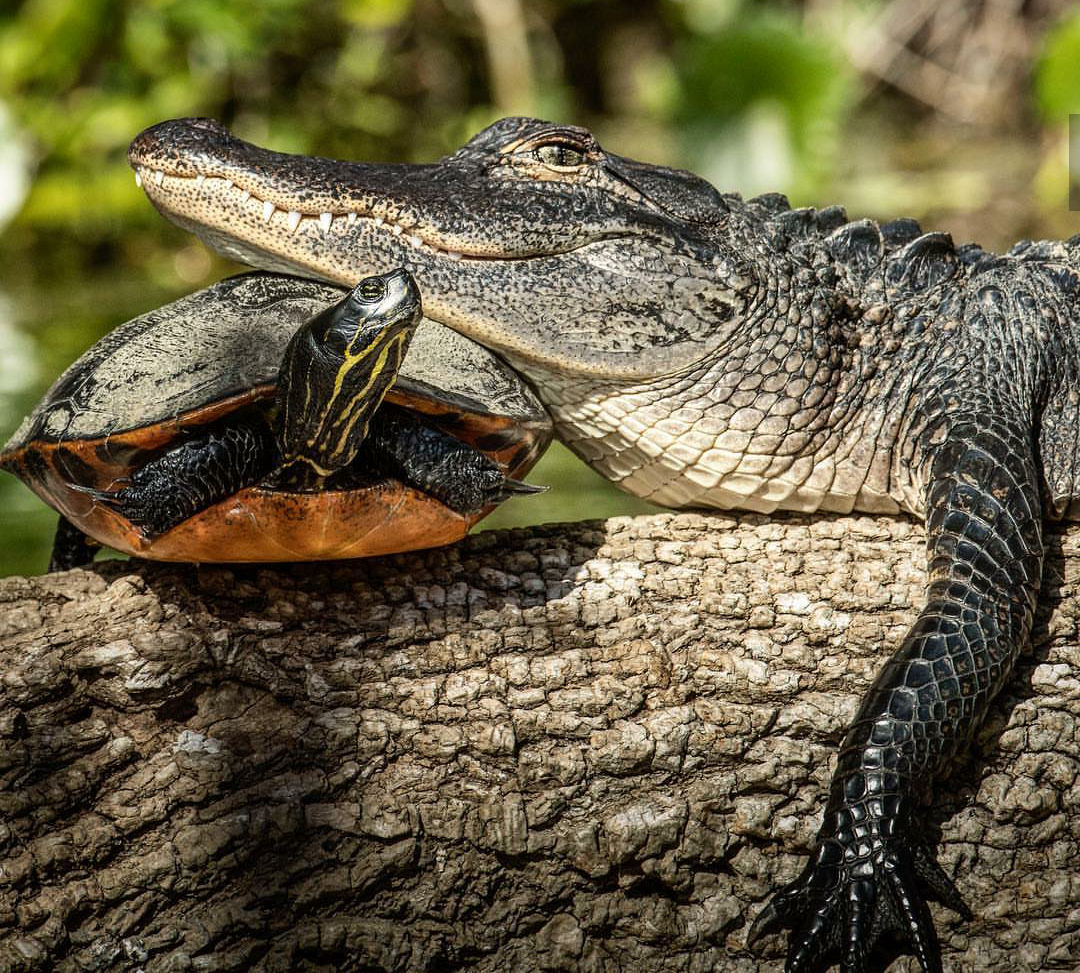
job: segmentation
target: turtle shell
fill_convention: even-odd
[[[168,561],[285,561],[359,557],[435,546],[457,540],[492,508],[467,516],[400,482],[385,479],[360,489],[297,493],[255,486],[242,490],[153,539],[79,488],[109,491],[119,488],[133,471],[178,442],[237,410],[274,398],[278,368],[290,337],[303,322],[340,300],[348,291],[330,284],[260,271],[233,277],[123,324],[95,344],[57,380],[0,453],[0,466],[16,474],[38,495],[95,540],[134,555]],[[415,334],[399,376],[385,400],[422,415],[427,423],[481,450],[513,478],[525,476],[551,440],[551,422],[542,405],[519,376],[491,352],[442,326],[425,319]]]

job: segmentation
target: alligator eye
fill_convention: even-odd
[[[534,150],[534,155],[537,160],[548,165],[566,168],[579,166],[584,163],[584,153],[581,149],[563,142],[552,142],[538,146]]]
[[[386,293],[385,283],[380,278],[367,278],[359,283],[357,290],[361,300],[367,303],[372,303],[383,299]]]

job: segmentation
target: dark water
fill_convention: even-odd
[[[96,340],[121,322],[180,296],[180,292],[128,272],[104,272],[93,280],[80,280],[78,288],[65,286],[27,288],[5,283],[0,291],[0,443],[4,443],[60,373]],[[547,493],[511,499],[479,526],[483,529],[596,518],[656,509],[617,490],[556,443],[533,471],[528,481],[552,487]],[[11,475],[0,471],[0,575],[43,573],[47,565],[57,515]]]

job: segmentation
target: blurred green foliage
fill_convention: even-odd
[[[898,201],[917,204],[914,217],[953,214],[956,199],[1001,199],[990,170],[1015,156],[990,149],[991,161],[969,161],[1002,135],[968,127],[969,154],[942,133],[941,115],[851,61],[887,14],[903,11],[904,0],[230,0],[26,0],[0,14],[0,220],[14,212],[0,239],[0,439],[4,439],[49,383],[83,349],[115,324],[235,270],[158,216],[133,183],[125,152],[132,135],[160,119],[186,115],[216,116],[243,138],[284,151],[371,160],[430,160],[452,150],[493,118],[519,111],[589,125],[610,148],[635,157],[693,168],[727,190],[788,192],[800,203],[828,203],[837,195],[862,201],[870,215],[891,216]],[[500,524],[566,519],[640,510],[563,451],[553,453],[533,478],[556,487],[548,495],[508,503],[496,516]],[[0,478],[0,573],[42,570],[54,516],[9,476]],[[1080,104],[1080,16],[1073,13],[1052,29],[1038,64],[1036,97],[1049,134]],[[1038,158],[1021,177],[1004,169],[999,177],[1016,183],[1013,214],[985,220],[992,236],[1032,231],[1030,185]],[[1017,165],[1032,154],[1035,102],[1023,87],[1011,101],[991,91],[987,104],[1018,102],[1022,111],[1007,122],[1019,135]],[[1059,175],[1047,168],[1045,199],[1053,199]],[[912,193],[908,172],[920,171],[921,193]]]
[[[834,162],[842,121],[855,96],[855,75],[826,39],[797,30],[792,18],[779,9],[751,9],[739,16],[734,15],[708,32],[688,32],[679,44],[675,59],[678,97],[672,112],[692,167],[718,185],[728,185],[756,170],[763,178],[751,191],[764,191],[781,184],[792,197],[812,199]]]
[[[505,109],[485,82],[490,42],[469,4],[413,0],[240,0],[27,0],[17,15],[0,22],[0,99],[8,105],[39,169],[15,227],[98,233],[119,232],[120,222],[151,226],[155,216],[132,186],[124,155],[132,134],[163,118],[201,114],[221,118],[242,137],[288,151],[377,160],[425,160],[451,150]],[[621,101],[622,114],[650,113],[675,139],[670,156],[708,164],[706,149],[761,106],[780,115],[781,150],[799,165],[799,185],[808,193],[829,164],[839,121],[851,99],[852,77],[826,37],[813,37],[785,7],[724,4],[729,16],[708,24],[697,9],[708,4],[652,3],[629,13],[615,1],[546,3],[526,26],[536,55],[532,65],[519,66],[533,84],[525,111],[552,107],[589,122],[610,114],[606,102]],[[653,53],[673,70],[666,100],[647,92],[622,97],[593,76],[598,65],[577,47],[588,38],[602,54],[604,32],[617,39],[636,26],[652,28]],[[634,85],[632,65],[617,82]]]
[[[1075,10],[1066,16],[1048,33],[1043,50],[1035,70],[1035,86],[1038,106],[1049,121],[1063,124],[1070,113],[1080,113],[1080,10]]]

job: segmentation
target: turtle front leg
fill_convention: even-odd
[[[1042,524],[1033,430],[1017,417],[1030,416],[1030,404],[1004,400],[987,391],[962,391],[936,397],[920,406],[930,417],[914,437],[927,479],[928,602],[897,652],[875,679],[842,743],[816,851],[800,877],[774,895],[751,928],[750,942],[779,927],[792,927],[786,972],[818,971],[837,954],[844,973],[861,973],[878,938],[893,931],[906,940],[924,971],[938,973],[941,964],[933,926],[923,899],[923,888],[957,912],[969,915],[954,885],[939,866],[917,819],[917,798],[971,738],[1029,638],[1043,562]]]
[[[59,518],[48,568],[49,574],[91,564],[101,545],[77,528],[62,514]]]
[[[129,485],[116,492],[83,490],[119,513],[150,538],[156,537],[197,513],[264,478],[278,461],[277,447],[268,425],[259,415],[230,422],[172,448],[139,469],[131,476]]]
[[[385,406],[372,419],[361,457],[364,467],[393,477],[430,495],[459,513],[468,514],[501,502],[513,495],[543,492],[545,487],[531,485],[506,476],[498,466],[478,450],[413,418],[405,412]]]

